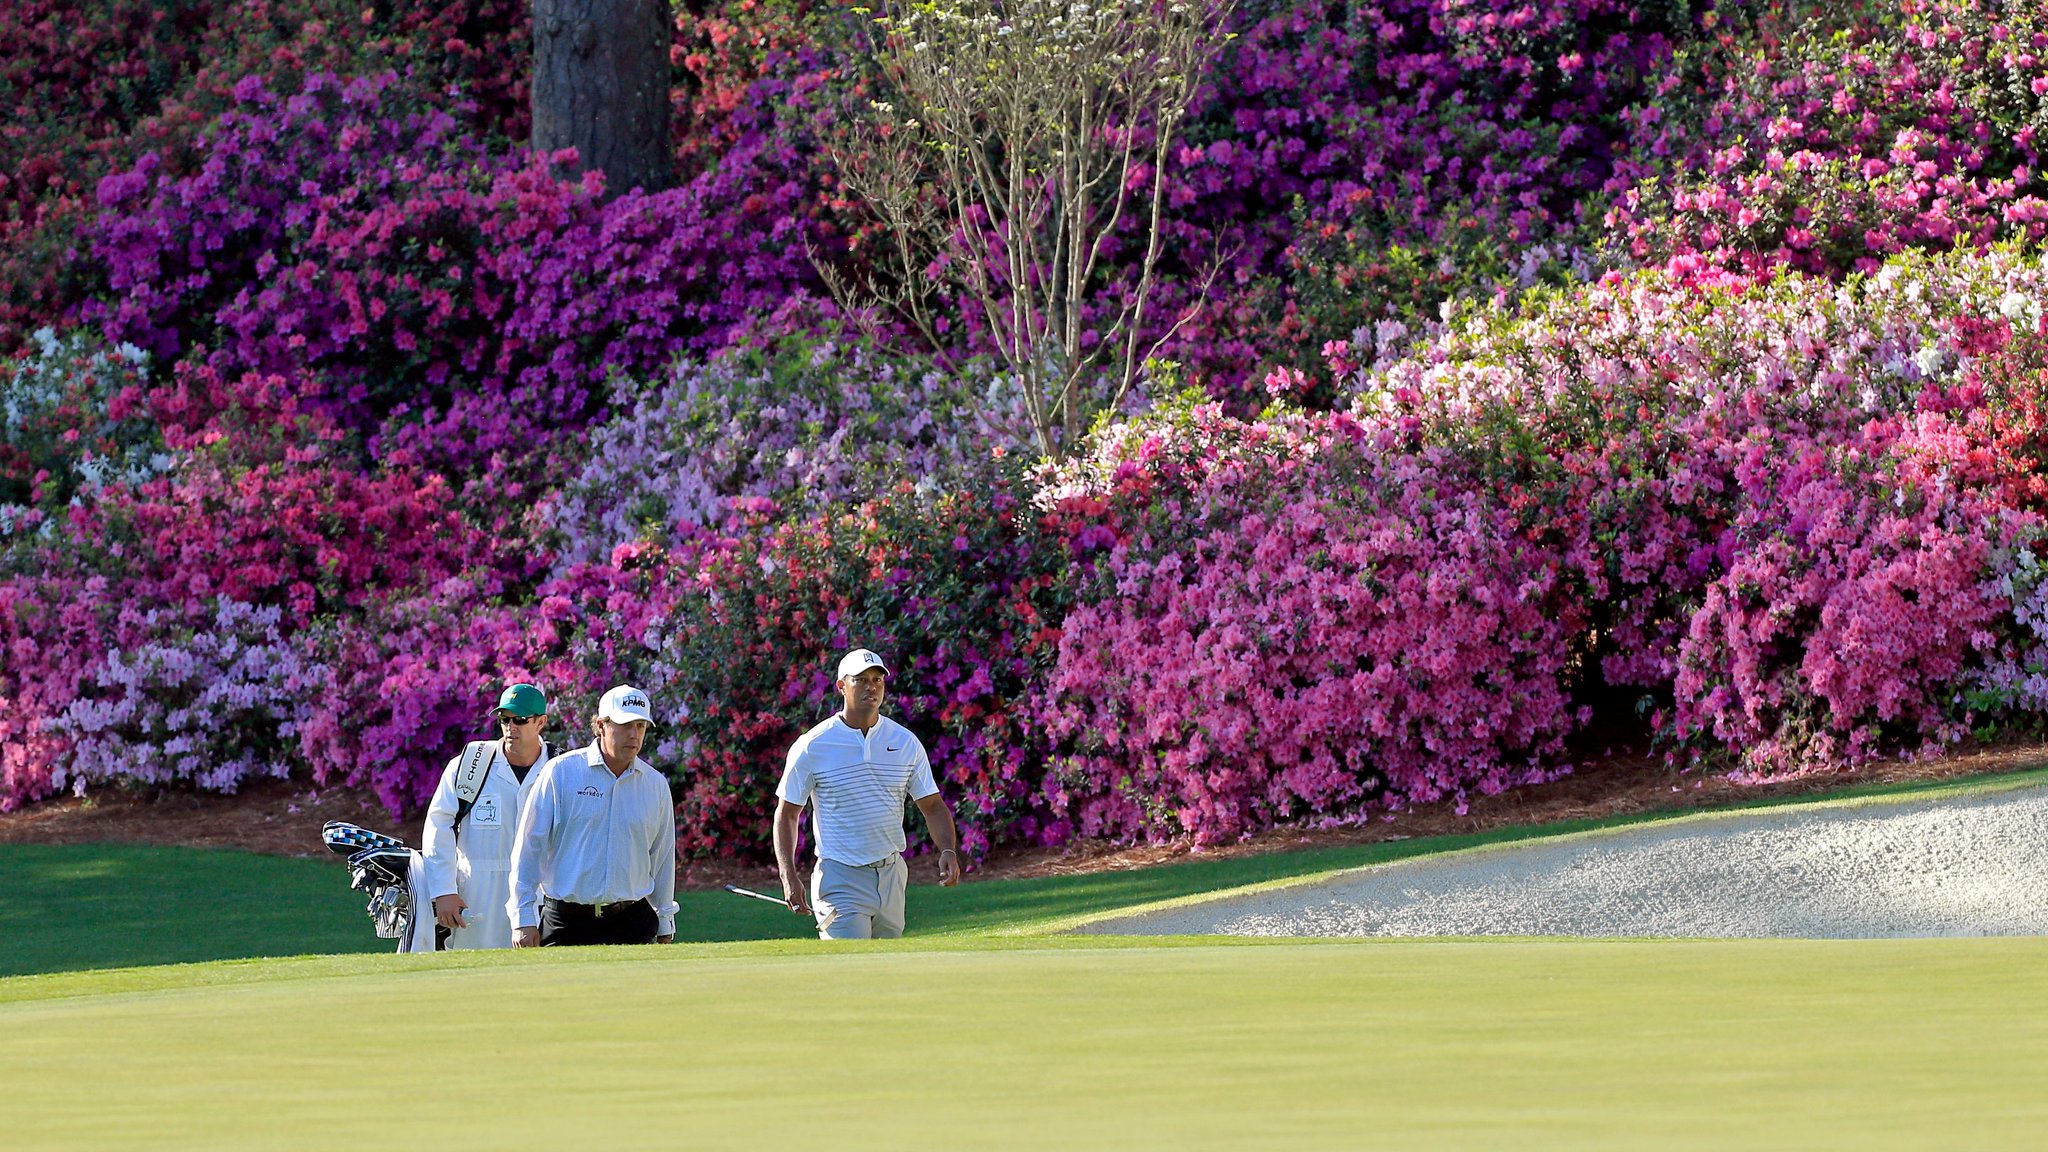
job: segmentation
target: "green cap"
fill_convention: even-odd
[[[540,688],[532,684],[519,683],[506,686],[499,699],[497,709],[522,717],[544,716],[547,710],[546,697]]]

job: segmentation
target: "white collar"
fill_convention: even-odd
[[[614,774],[604,759],[598,740],[593,739],[586,749],[588,764],[595,769],[601,770],[617,779],[622,779],[626,774],[647,767],[637,755],[624,772]]]
[[[861,739],[865,740],[869,735],[881,731],[883,725],[889,722],[889,717],[885,714],[878,714],[875,725],[870,729],[868,733],[864,733],[847,722],[843,710],[833,713],[833,719],[842,729]]]

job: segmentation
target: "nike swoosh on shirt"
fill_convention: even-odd
[[[902,746],[898,746],[893,748],[887,748],[886,751],[892,752],[900,750]]]

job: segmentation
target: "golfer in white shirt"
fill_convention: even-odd
[[[674,938],[676,842],[674,805],[668,781],[637,756],[652,723],[647,694],[623,684],[604,693],[592,725],[596,738],[588,747],[556,755],[543,769],[524,810],[512,861],[513,889],[509,907],[517,946],[667,942]]]
[[[901,855],[906,845],[903,818],[905,800],[916,801],[939,852],[940,884],[950,887],[960,879],[955,821],[936,784],[927,754],[916,736],[879,712],[886,693],[887,669],[879,655],[858,648],[840,659],[836,680],[845,708],[800,736],[790,750],[778,791],[773,837],[785,901],[794,913],[815,915],[821,939],[893,938],[902,936],[908,868]],[[805,804],[811,804],[818,861],[807,893],[795,859],[799,821]]]

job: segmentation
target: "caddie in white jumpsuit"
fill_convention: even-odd
[[[835,681],[845,708],[800,736],[788,753],[774,818],[774,842],[785,902],[795,913],[815,915],[821,939],[894,938],[903,935],[908,868],[902,857],[906,844],[903,816],[906,799],[917,803],[939,854],[940,883],[947,887],[958,883],[960,876],[954,818],[938,789],[926,751],[915,735],[881,713],[888,671],[881,658],[868,649],[855,649],[840,660]],[[801,814],[807,802],[813,809],[813,835],[819,858],[807,893],[794,856]]]
[[[415,895],[445,939],[445,949],[509,948],[515,942],[507,908],[511,890],[511,862],[520,816],[527,796],[553,751],[541,738],[548,707],[544,693],[533,684],[512,684],[502,692],[493,716],[504,734],[501,740],[471,743],[447,765],[427,811],[422,850],[425,891]],[[483,774],[473,802],[463,815],[459,780],[475,773]]]

